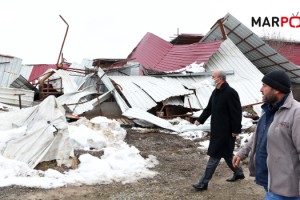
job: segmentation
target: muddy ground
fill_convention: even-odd
[[[198,144],[193,141],[184,139],[179,136],[160,132],[157,128],[146,131],[127,129],[127,133],[126,142],[136,147],[140,150],[142,156],[153,155],[157,157],[159,164],[153,170],[160,173],[151,179],[142,179],[137,182],[128,184],[115,183],[106,185],[82,186],[71,186],[55,189],[45,189],[27,188],[15,186],[0,188],[0,200],[15,200],[19,199],[26,200],[81,200],[86,199],[90,200],[109,199],[120,200],[141,199],[145,200],[147,199],[172,200],[176,199],[184,200],[201,199],[205,200],[209,199],[228,200],[258,200],[263,199],[264,195],[263,189],[254,183],[254,179],[249,177],[247,167],[245,164],[243,166],[246,178],[233,183],[226,182],[226,179],[232,175],[230,169],[226,166],[225,162],[221,162],[214,175],[210,183],[207,191],[199,192],[195,191],[191,185],[197,182],[205,167],[207,160],[206,154],[197,148]]]

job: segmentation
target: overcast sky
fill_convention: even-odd
[[[98,58],[126,58],[146,33],[150,32],[168,41],[176,34],[178,28],[180,33],[206,34],[217,20],[225,16],[228,12],[253,31],[260,36],[275,33],[285,38],[300,41],[300,28],[275,28],[251,27],[251,17],[279,17],[283,16],[290,17],[300,12],[300,0],[283,1],[275,0],[255,0],[251,1],[229,0],[209,0],[205,1],[195,0],[107,0],[8,0],[0,0],[0,17],[1,21],[0,42],[0,54],[9,55],[23,59],[23,64],[53,64],[57,62],[58,57],[67,26],[58,15],[61,15],[69,23],[69,29],[63,50],[64,57],[70,62],[81,63],[83,58],[93,59]]]

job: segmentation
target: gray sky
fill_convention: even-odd
[[[232,0],[208,0],[204,1],[194,0],[89,0],[0,0],[0,17],[1,21],[0,42],[0,54],[9,55],[23,59],[23,64],[55,64],[57,60],[67,26],[58,15],[63,16],[70,26],[63,51],[64,56],[68,62],[74,62],[81,63],[83,58],[93,59],[98,58],[126,58],[146,33],[150,32],[168,41],[176,32],[179,27],[179,33],[206,34],[217,20],[230,13],[259,36],[276,33],[285,38],[300,41],[300,28],[285,27],[275,28],[251,27],[251,17],[279,17],[283,16],[290,17],[300,12],[300,0],[283,1],[275,0],[254,0],[250,1]]]

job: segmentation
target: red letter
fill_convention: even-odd
[[[294,28],[296,28],[300,27],[300,16],[293,16],[291,17],[290,18],[289,25]],[[293,18],[294,19],[298,19],[299,20],[299,24],[295,25],[297,26],[293,25],[292,20],[293,22]]]
[[[281,27],[283,27],[284,23],[287,23],[288,22],[288,18],[286,17],[281,17]]]

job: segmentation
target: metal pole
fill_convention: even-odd
[[[22,102],[21,95],[26,95],[24,94],[14,94],[18,96],[19,102],[19,108],[22,109]]]
[[[65,42],[66,37],[68,32],[69,26],[67,22],[65,20],[61,15],[59,15],[62,20],[67,24],[67,27],[63,42],[61,48],[58,58],[57,63],[57,68],[59,63],[59,62],[61,54],[62,54],[62,50]]]

